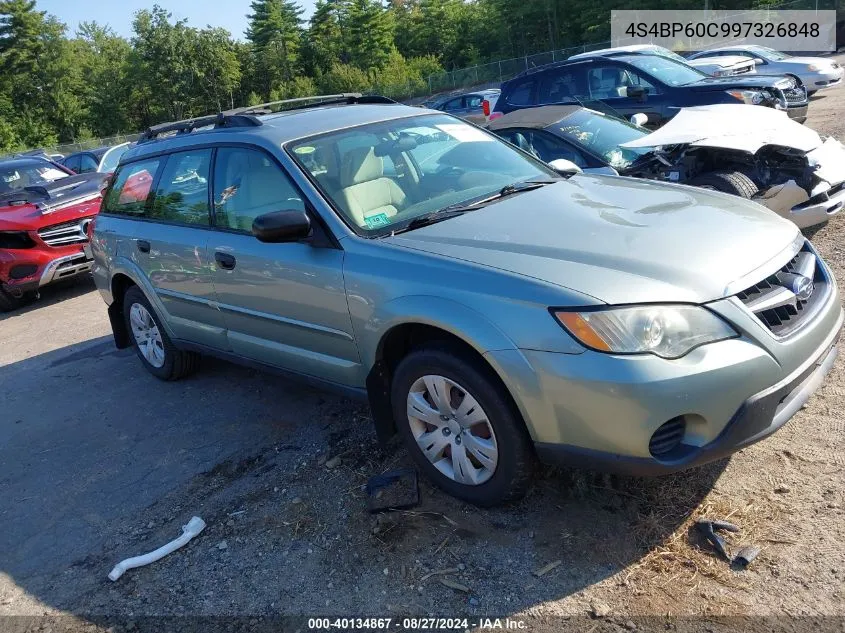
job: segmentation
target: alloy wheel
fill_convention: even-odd
[[[146,361],[156,368],[162,368],[165,362],[165,352],[161,335],[158,326],[149,311],[142,304],[134,303],[130,309],[130,323],[134,338],[138,348]]]

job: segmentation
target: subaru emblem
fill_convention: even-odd
[[[796,275],[791,284],[790,288],[799,300],[806,301],[811,297],[814,291],[814,284],[812,280],[807,277],[799,275]]]

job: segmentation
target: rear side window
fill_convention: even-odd
[[[548,73],[541,79],[539,87],[538,104],[551,104],[571,101],[586,94],[583,84],[583,77],[582,66],[574,69],[567,69],[554,73]]]
[[[103,210],[109,214],[144,217],[146,204],[149,197],[153,180],[163,159],[157,158],[150,160],[140,161],[123,166],[116,172],[114,183],[109,192],[103,205]]]
[[[98,165],[98,163],[93,156],[86,154],[82,154],[80,158],[78,173],[83,173],[96,172]]]
[[[212,149],[199,150],[175,153],[168,156],[157,185],[154,198],[148,216],[153,219],[186,224],[210,226],[209,191],[209,177]]]
[[[535,83],[534,80],[527,80],[516,85],[510,92],[507,98],[508,103],[515,105],[534,105],[534,99],[533,92]]]

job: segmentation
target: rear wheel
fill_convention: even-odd
[[[701,174],[691,179],[688,183],[690,185],[731,194],[748,199],[758,192],[758,188],[750,178],[741,172],[724,170],[725,171],[715,171]]]
[[[419,468],[437,485],[452,495],[479,506],[490,506],[517,500],[527,492],[536,463],[530,438],[522,420],[490,369],[481,362],[458,349],[438,345],[419,349],[406,356],[397,367],[392,384],[391,397],[398,431]]]
[[[163,380],[176,380],[195,372],[199,366],[200,357],[197,353],[180,350],[174,346],[161,324],[159,317],[142,291],[137,287],[132,287],[125,293],[123,301],[123,312],[127,330],[131,335],[132,342],[137,354],[149,372]]]

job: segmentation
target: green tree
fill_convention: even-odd
[[[388,61],[394,46],[394,26],[393,17],[378,0],[351,0],[342,18],[341,26],[343,33],[343,56],[347,62],[363,70],[383,67]]]
[[[269,98],[270,92],[282,82],[289,81],[295,77],[299,68],[299,57],[301,37],[301,19],[302,9],[294,0],[255,0],[250,4],[253,13],[249,15],[249,25],[246,36],[253,46],[256,68],[262,80],[261,90]]]
[[[342,43],[341,19],[342,5],[339,0],[317,0],[314,13],[310,19],[309,28],[303,33],[302,60],[303,69],[312,76],[318,76],[330,70],[332,66],[340,60]]]

